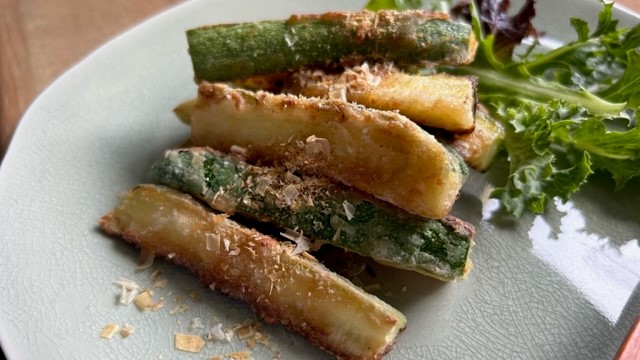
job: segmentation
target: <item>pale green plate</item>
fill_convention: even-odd
[[[202,333],[220,322],[224,329],[253,317],[247,306],[199,286],[196,278],[186,271],[159,261],[149,270],[135,272],[137,252],[120,241],[102,235],[96,228],[97,219],[117,204],[119,192],[147,179],[148,166],[168,148],[185,140],[189,130],[172,115],[173,106],[195,95],[184,30],[198,25],[286,17],[292,13],[361,8],[364,1],[225,0],[191,1],[140,25],[102,47],[55,82],[38,99],[23,118],[0,170],[0,342],[9,359],[201,359],[247,349],[246,341],[210,342],[198,356],[173,349],[173,332]],[[409,273],[375,268],[382,289],[375,293],[406,314],[409,322],[388,359],[460,358],[487,359],[612,359],[636,315],[640,314],[640,246],[640,192],[635,181],[628,191],[613,194],[611,181],[599,177],[567,204],[552,204],[546,216],[526,216],[516,223],[491,216],[496,204],[482,199],[488,188],[486,177],[475,175],[470,179],[454,212],[477,226],[477,245],[471,255],[476,267],[465,282],[446,284]],[[538,27],[554,38],[565,41],[574,37],[567,18],[574,16],[595,20],[599,6],[597,0],[549,1],[538,1]],[[150,272],[160,267],[168,281],[167,287],[155,289],[155,298],[164,297],[166,306],[155,312],[140,312],[133,306],[116,305],[119,289],[112,283],[122,277],[150,286]],[[326,354],[278,326],[263,325],[262,332],[269,335],[271,347],[255,346],[255,358],[310,359],[329,358]],[[98,338],[102,327],[110,322],[133,325],[137,331],[125,340],[118,335],[109,340]],[[176,295],[183,296],[190,310],[171,316]],[[623,24],[634,25],[639,19],[617,11]],[[192,318],[200,318],[206,329],[189,329]],[[199,299],[188,297],[193,290]]]

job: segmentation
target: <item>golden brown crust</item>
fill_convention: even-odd
[[[444,73],[425,76],[403,73],[391,64],[370,64],[365,63],[347,69],[338,75],[318,70],[305,70],[292,74],[291,79],[284,88],[284,92],[306,96],[333,99],[357,103],[375,109],[396,111],[423,126],[442,129],[454,133],[464,133],[473,131],[475,118],[477,78],[468,76],[456,76]]]
[[[415,214],[433,218],[441,218],[449,212],[465,179],[458,160],[431,135],[403,116],[395,112],[375,110],[333,99],[324,100],[232,89],[224,85],[203,83],[199,88],[200,99],[192,117],[192,145],[207,146],[226,152],[234,145],[247,149],[246,157],[249,162],[280,163],[288,167],[314,175],[327,176],[336,181],[352,186]],[[311,136],[326,139],[330,148],[329,154],[309,156],[304,146]]]
[[[393,343],[397,334],[404,326],[406,320],[403,315],[383,302],[355,287],[345,279],[331,272],[309,255],[300,256],[293,253],[292,247],[267,236],[240,226],[224,216],[211,213],[187,195],[164,187],[146,185],[137,187],[125,196],[121,205],[100,219],[100,225],[107,234],[121,237],[126,241],[160,257],[167,257],[170,261],[188,268],[197,275],[204,286],[212,286],[230,296],[248,303],[253,310],[267,322],[280,324],[306,338],[311,342],[343,359],[379,358]],[[346,317],[353,323],[345,325]]]

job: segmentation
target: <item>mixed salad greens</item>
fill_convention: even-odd
[[[640,131],[637,125],[640,112],[640,24],[630,28],[620,28],[612,15],[613,3],[603,3],[595,30],[590,29],[586,20],[575,18],[569,20],[577,35],[576,40],[554,49],[545,49],[539,42],[539,35],[532,23],[535,13],[535,0],[527,0],[521,9],[513,15],[508,14],[510,0],[463,0],[449,8],[449,2],[440,2],[438,6],[445,6],[452,16],[471,22],[479,42],[478,54],[473,64],[460,68],[440,68],[439,70],[477,76],[479,80],[478,96],[481,102],[490,108],[493,116],[506,126],[505,147],[510,165],[509,175],[505,185],[494,190],[491,197],[498,198],[505,210],[518,217],[528,210],[534,213],[543,213],[547,202],[556,197],[566,202],[595,171],[606,171],[614,178],[616,190],[623,188],[630,179],[640,176]],[[424,7],[420,0],[371,0],[366,7],[371,10],[388,9],[408,9]],[[531,45],[523,45],[523,39],[531,39]]]

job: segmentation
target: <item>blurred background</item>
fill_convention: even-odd
[[[0,162],[3,157],[17,124],[31,102],[50,84],[66,70],[81,60],[95,49],[108,40],[138,23],[186,0],[150,0],[140,1],[118,0],[105,1],[97,0],[0,0]],[[640,0],[618,0],[617,4],[640,13]]]

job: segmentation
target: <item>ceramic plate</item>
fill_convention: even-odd
[[[175,332],[203,334],[219,323],[224,330],[254,318],[247,306],[201,287],[195,277],[184,270],[158,260],[149,270],[135,271],[138,252],[121,241],[98,232],[96,221],[118,203],[118,193],[146,180],[149,167],[168,148],[182,143],[189,131],[172,113],[173,106],[196,95],[184,30],[205,24],[279,18],[295,13],[361,8],[364,2],[275,0],[269,1],[190,1],[142,24],[105,45],[59,79],[38,98],[23,118],[0,170],[0,342],[9,359],[61,359],[200,359],[249,349],[256,358],[323,359],[329,356],[278,326],[262,325],[261,332],[269,337],[269,346],[257,345],[251,350],[244,340],[208,342],[199,355],[174,350],[173,337]],[[466,282],[443,283],[406,272],[376,269],[382,289],[375,293],[407,315],[408,324],[388,359],[458,358],[611,359],[640,309],[639,190],[613,193],[610,179],[597,177],[570,202],[552,204],[546,216],[527,216],[514,223],[492,215],[496,204],[482,199],[496,170],[485,176],[475,175],[468,181],[454,212],[477,226],[476,246],[472,254],[475,267]],[[595,21],[599,5],[595,0],[553,1],[538,1],[538,27],[560,42],[574,37],[568,19],[571,15]],[[151,272],[161,268],[168,286],[155,289],[154,298],[163,298],[166,306],[156,311],[139,312],[134,306],[117,305],[120,289],[113,283],[123,277],[151,287]],[[136,333],[128,337],[99,338],[102,327],[109,323],[133,325]],[[623,26],[635,24],[638,19],[618,11]]]

